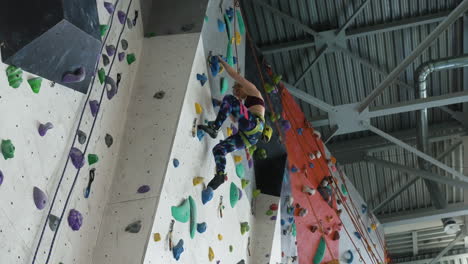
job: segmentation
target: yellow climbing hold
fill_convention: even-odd
[[[233,135],[231,134],[233,133],[231,128],[229,127],[227,127],[227,135],[228,137]]]
[[[204,180],[204,178],[199,176],[195,177],[193,179],[193,186],[195,186],[203,182]]]
[[[236,155],[234,155],[234,159],[235,163],[240,163],[242,160],[242,156]]]
[[[220,242],[223,238],[224,237],[220,234],[218,234],[218,240],[220,240]]]
[[[201,105],[199,103],[195,103],[195,109],[197,114],[201,114],[203,110]]]
[[[377,228],[377,225],[375,224],[371,224],[371,228],[374,232]]]
[[[209,254],[208,255],[210,263],[212,260],[213,262],[213,260],[215,256],[212,248],[210,246],[209,248]]]
[[[159,242],[161,239],[161,237],[159,233],[154,233],[154,240],[155,242]]]
[[[241,34],[237,31],[235,32],[235,36],[233,36],[231,40],[232,42],[232,44],[236,44],[238,47],[241,43],[241,39],[242,40]]]

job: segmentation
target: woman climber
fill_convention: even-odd
[[[214,177],[209,183],[204,192],[207,196],[207,201],[211,200],[213,192],[228,178],[225,172],[226,160],[226,154],[240,149],[249,148],[257,143],[260,138],[267,143],[271,139],[272,133],[272,128],[265,123],[264,114],[265,116],[265,104],[262,95],[255,85],[244,78],[222,59],[218,56],[218,60],[227,72],[235,81],[233,88],[233,95],[226,95],[222,100],[218,114],[215,120],[207,123],[207,125],[198,125],[198,129],[202,130],[209,134],[212,138],[216,138],[219,130],[229,115],[233,121],[238,123],[238,132],[228,137],[215,146],[212,150],[216,165],[216,172]]]

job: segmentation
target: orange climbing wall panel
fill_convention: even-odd
[[[313,133],[315,131],[307,124],[304,114],[290,93],[285,89],[281,89],[281,99],[283,107],[282,118],[291,122],[291,129],[283,133],[283,140],[286,146],[288,156],[289,170],[292,193],[294,200],[294,205],[298,204],[303,208],[307,209],[308,214],[303,217],[295,215],[295,219],[297,230],[297,244],[299,264],[308,264],[312,263],[322,235],[320,221],[323,229],[332,228],[329,235],[324,234],[327,246],[322,264],[335,259],[339,259],[339,240],[333,242],[332,237],[334,231],[339,231],[339,226],[340,220],[336,213],[337,206],[335,198],[333,201],[333,209],[326,203],[318,192],[314,195],[310,196],[302,192],[302,186],[307,185],[316,189],[324,177],[331,175],[326,158],[324,146],[323,142]],[[321,151],[322,157],[314,160],[309,160],[309,153],[315,153]],[[314,232],[310,231],[312,226],[316,226],[320,229]],[[296,173],[291,171],[293,165],[299,170]],[[299,128],[303,129],[302,135],[298,134]],[[310,163],[314,164],[314,168],[309,168]],[[331,221],[330,216],[334,218]]]

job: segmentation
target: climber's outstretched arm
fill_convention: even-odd
[[[247,80],[243,77],[233,68],[221,58],[219,57],[218,57],[220,62],[222,64],[229,75],[244,88],[244,92],[248,95],[257,97],[262,98],[260,91],[256,88],[256,86]]]

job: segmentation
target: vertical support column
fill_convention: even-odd
[[[412,234],[413,251],[413,256],[417,256],[418,254],[418,236],[416,231],[413,231]]]

